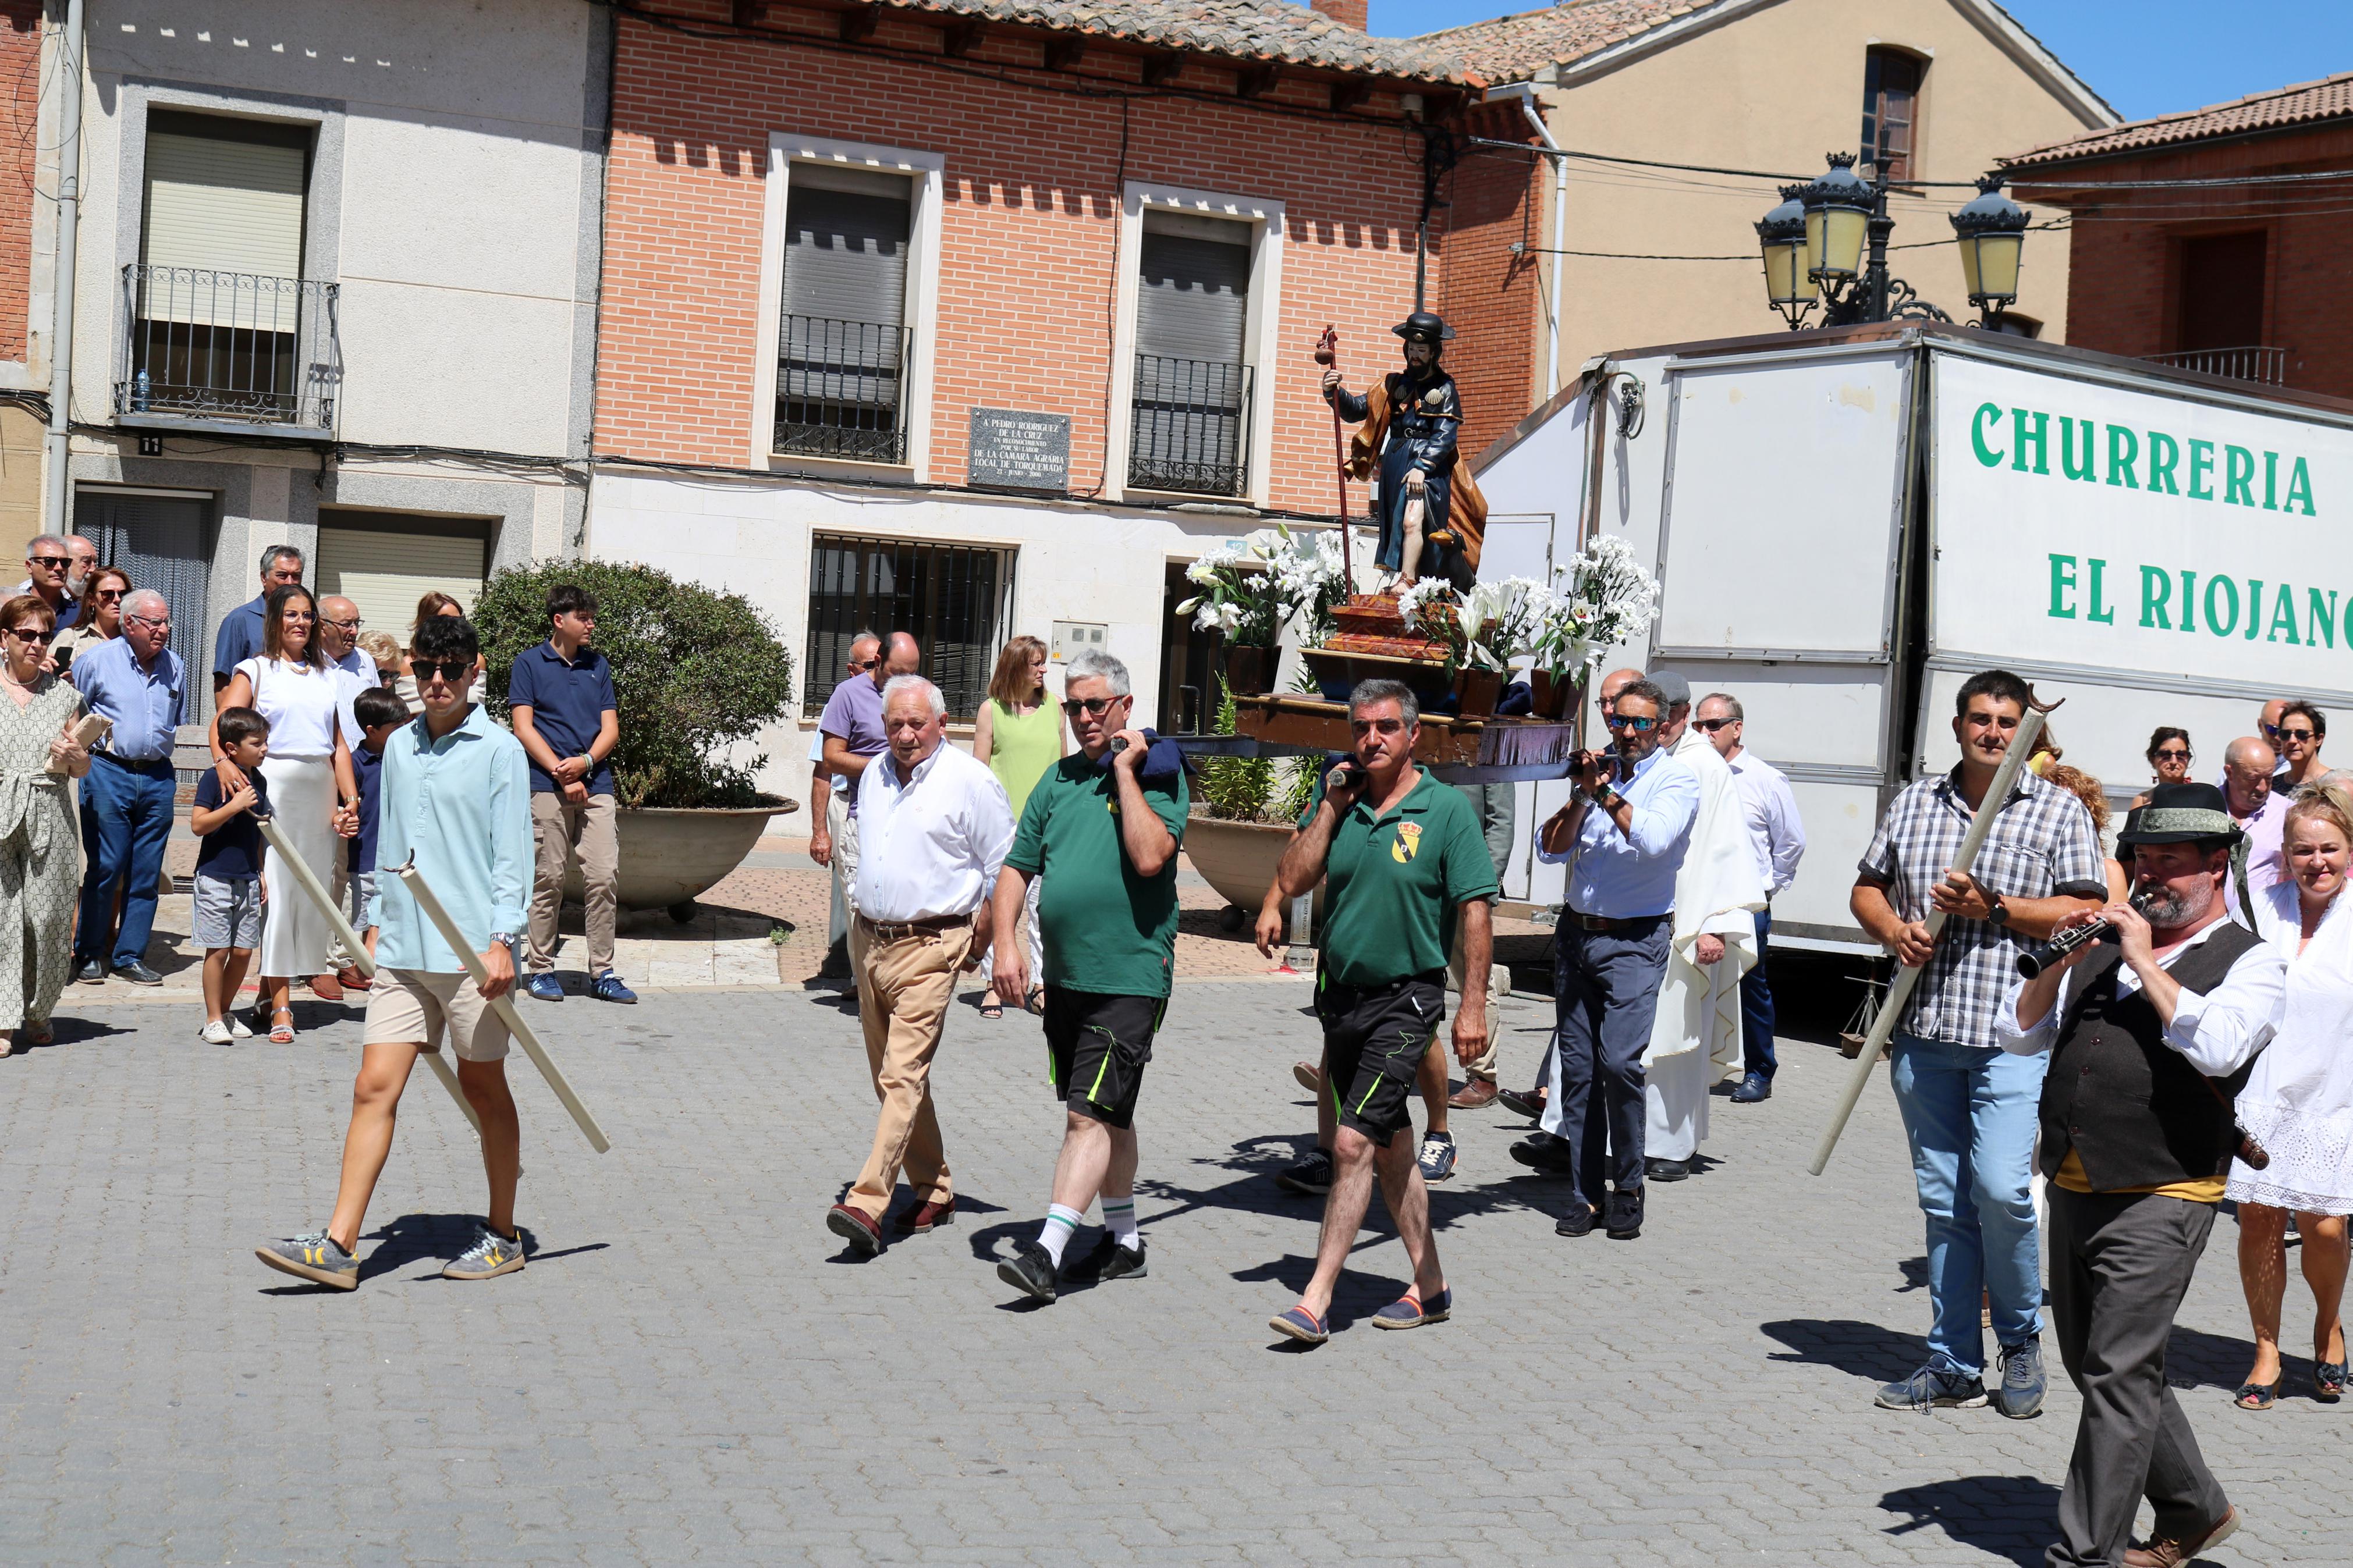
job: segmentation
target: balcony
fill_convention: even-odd
[[[258,426],[317,436],[332,431],[342,370],[336,314],[339,285],[328,282],[178,267],[133,265],[122,268],[124,335],[112,405],[118,424],[145,427]]]
[[[2148,363],[2214,376],[2274,385],[2284,384],[2285,349],[2281,347],[2248,346],[2179,352],[2142,357]]]
[[[1138,354],[1135,367],[1128,485],[1139,488],[1229,497],[1242,496],[1248,482],[1248,446],[1253,380],[1252,366]]]
[[[888,464],[906,461],[906,384],[912,359],[912,332],[906,328],[878,323],[786,314],[781,322],[774,453]]]

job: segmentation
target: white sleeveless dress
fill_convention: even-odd
[[[339,688],[333,669],[258,657],[235,667],[253,683],[253,706],[271,723],[269,755],[261,767],[280,828],[322,883],[332,884],[332,868],[344,843],[332,829],[337,791],[332,762],[337,729]],[[326,972],[332,936],[328,921],[274,853],[264,858],[268,899],[259,966],[261,976],[292,978]]]
[[[2269,1166],[2261,1172],[2233,1160],[2225,1190],[2232,1200],[2320,1215],[2353,1215],[2353,899],[2340,892],[2300,954],[2301,923],[2298,889],[2288,881],[2265,889],[2257,899],[2266,939],[2280,948],[2288,963],[2284,1016],[2273,1041],[2258,1055],[2235,1106],[2240,1124],[2272,1155]]]

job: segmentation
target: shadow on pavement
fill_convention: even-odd
[[[459,1214],[405,1215],[385,1224],[376,1231],[361,1235],[360,1245],[377,1244],[362,1258],[359,1278],[362,1284],[394,1273],[406,1265],[425,1258],[442,1264],[459,1257],[473,1241],[480,1216]],[[324,1284],[295,1283],[263,1289],[261,1293],[274,1295],[340,1294]],[[529,1226],[517,1226],[529,1259],[540,1258],[537,1236]],[[546,1256],[556,1258],[603,1248],[610,1244],[594,1243]],[[438,1281],[438,1272],[418,1277],[416,1282]]]
[[[2252,1334],[2246,1337],[2219,1335],[2176,1325],[2169,1341],[2166,1359],[2167,1382],[2177,1390],[2208,1387],[2234,1391],[2253,1366],[2254,1349]],[[2294,1354],[2286,1347],[2300,1331],[2291,1320],[2283,1329],[2281,1395],[2285,1398],[2299,1391],[2309,1396],[2315,1363],[2310,1356]]]
[[[1851,1320],[1797,1319],[1760,1323],[1760,1331],[1789,1347],[1791,1353],[1775,1353],[1768,1358],[1777,1362],[1829,1366],[1854,1376],[1885,1383],[1906,1375],[1917,1367],[1925,1354],[1925,1343],[1921,1336],[1900,1333],[1880,1325]]]
[[[1325,1324],[1335,1335],[1360,1318],[1366,1318],[1403,1296],[1412,1284],[1409,1272],[1397,1276],[1376,1275],[1344,1267],[1337,1281]],[[1229,1278],[1243,1283],[1280,1283],[1293,1299],[1275,1300],[1269,1310],[1271,1315],[1290,1306],[1314,1276],[1314,1258],[1288,1254],[1259,1265],[1232,1271]],[[1275,1348],[1309,1349],[1300,1342],[1281,1338]],[[1402,1265],[1404,1258],[1400,1251],[1397,1258]]]
[[[2027,1568],[2043,1563],[2046,1547],[2054,1535],[2059,1488],[2035,1477],[1980,1475],[1942,1480],[1888,1492],[1879,1500],[1882,1510],[1908,1518],[1886,1530],[1888,1536],[1902,1536],[1930,1528],[1941,1529],[1952,1541]]]

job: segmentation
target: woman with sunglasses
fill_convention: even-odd
[[[1049,700],[1046,685],[1049,649],[1039,638],[1025,635],[1013,637],[1001,651],[989,687],[989,695],[976,716],[973,752],[1004,785],[1017,825],[1032,788],[1069,749],[1060,710]],[[979,975],[986,989],[980,1011],[983,1017],[999,1018],[1008,1002],[1042,1014],[1043,984],[1034,984],[1029,998],[1000,994],[996,988],[993,952],[983,963]],[[1044,973],[1038,913],[1039,878],[1032,878],[1029,886],[1026,913],[1032,976]]]
[[[2194,754],[2188,731],[2178,727],[2161,725],[2152,732],[2145,755],[2152,768],[2155,784],[2188,783]],[[2145,791],[2132,800],[2129,809],[2138,810],[2148,803],[2151,792]]]
[[[2320,758],[2326,734],[2326,717],[2317,708],[2304,700],[2290,700],[2282,709],[2276,743],[2281,767],[2274,782],[2274,792],[2291,797],[2306,785],[2318,782],[2329,770]]]
[[[90,647],[121,635],[122,602],[132,589],[128,574],[117,567],[95,568],[87,580],[74,624],[53,639],[50,650],[56,672],[64,675],[76,657]]]
[[[210,745],[225,798],[245,785],[244,773],[227,755],[217,731],[217,710],[241,705],[258,710],[269,723],[269,752],[261,768],[276,820],[296,851],[316,874],[326,877],[342,847],[335,840],[357,834],[354,773],[339,716],[340,687],[322,646],[316,604],[309,590],[298,584],[276,587],[266,600],[262,651],[236,667],[216,706]],[[256,1012],[266,1009],[271,1042],[290,1044],[295,1037],[290,1001],[291,978],[328,973],[332,929],[276,855],[264,861],[265,917],[259,962],[262,999]]]
[[[55,615],[40,597],[26,593],[0,604],[0,887],[15,890],[0,897],[0,1058],[14,1053],[20,1032],[26,1045],[47,1045],[54,1037],[50,1016],[70,973],[71,936],[80,879],[79,845],[66,784],[87,774],[90,755],[71,738],[84,705],[74,689],[43,668]]]

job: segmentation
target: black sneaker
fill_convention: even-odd
[[[1334,1176],[1333,1157],[1329,1152],[1317,1147],[1275,1176],[1276,1184],[1287,1191],[1303,1195],[1324,1195],[1328,1194]]]
[[[1139,1236],[1139,1245],[1132,1249],[1121,1245],[1106,1231],[1086,1260],[1088,1268],[1098,1281],[1104,1282],[1124,1278],[1145,1278],[1147,1272],[1145,1246]],[[1000,1275],[1004,1274],[1006,1265],[1000,1265]]]
[[[93,958],[76,963],[71,979],[76,983],[86,984],[102,984],[106,977],[106,966],[100,959]]]
[[[1580,1237],[1590,1234],[1596,1224],[1597,1217],[1590,1205],[1577,1203],[1560,1216],[1556,1225],[1556,1234],[1565,1237]]]
[[[1057,1298],[1057,1271],[1053,1259],[1039,1244],[1033,1240],[1016,1242],[1014,1257],[997,1263],[997,1272],[1000,1279],[1035,1299],[1050,1303]]]
[[[132,984],[145,986],[161,985],[164,977],[140,960],[134,960],[130,963],[114,966],[111,972],[115,976]]]
[[[1630,1191],[1613,1191],[1608,1201],[1604,1224],[1607,1236],[1611,1239],[1630,1240],[1640,1237],[1644,1205],[1644,1188],[1637,1187]]]
[[[1573,1173],[1576,1168],[1574,1147],[1569,1141],[1548,1132],[1539,1131],[1511,1145],[1509,1154],[1516,1162],[1547,1174],[1563,1175]]]

